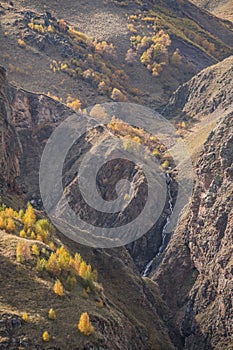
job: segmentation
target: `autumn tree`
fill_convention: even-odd
[[[87,312],[81,314],[80,319],[78,324],[78,328],[80,332],[88,336],[92,334],[94,331],[94,329],[90,321],[90,320],[89,316]]]
[[[40,253],[38,248],[37,244],[33,244],[31,248],[31,251],[33,255],[39,256]]]
[[[7,221],[6,227],[6,231],[10,232],[14,232],[16,228],[15,225],[14,220],[12,218],[8,218]]]
[[[30,228],[35,224],[36,220],[36,216],[33,208],[30,203],[29,203],[23,218],[24,228],[26,230]]]
[[[22,320],[26,322],[30,321],[29,320],[29,317],[27,313],[28,312],[23,312],[22,316]]]
[[[62,284],[60,281],[61,280],[56,280],[56,282],[55,282],[53,290],[54,290],[54,293],[62,297],[63,295],[64,297],[64,292]]]
[[[69,268],[70,259],[70,255],[67,250],[66,250],[64,246],[59,247],[56,252],[57,259],[58,257],[58,262],[61,270],[68,270]]]
[[[17,245],[16,252],[16,258],[18,262],[20,262],[27,261],[31,259],[31,255],[30,244],[29,246],[28,242],[23,241],[19,241]]]
[[[81,262],[82,262],[82,258],[80,254],[76,253],[74,257],[75,258],[70,258],[69,266],[70,264],[70,266],[76,274],[79,274],[79,270]]]
[[[78,273],[80,277],[84,278],[86,274],[87,269],[87,265],[85,261],[82,261],[79,268],[79,273]]]
[[[49,312],[48,313],[48,318],[51,320],[55,320],[56,318],[56,314],[53,308],[50,308]]]
[[[42,338],[44,342],[48,342],[50,338],[49,334],[46,330],[42,335]]]
[[[0,218],[0,229],[5,229],[6,227],[6,221],[5,216],[1,215]]]
[[[46,265],[46,270],[53,274],[55,276],[59,276],[61,272],[61,270],[57,256],[55,253],[51,253],[51,254]]]

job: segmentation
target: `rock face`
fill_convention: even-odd
[[[12,108],[11,104],[12,98],[12,90],[6,83],[6,73],[4,69],[0,67],[0,134],[1,132],[0,139],[1,137],[0,146],[0,154],[1,162],[0,166],[1,180],[1,190],[7,187],[11,188],[12,190],[16,190],[16,180],[20,173],[19,160],[22,153],[22,147],[14,126],[12,118]]]
[[[220,348],[230,349],[232,345],[233,323],[232,291],[233,287],[232,244],[232,229],[233,223],[232,202],[233,188],[232,184],[233,174],[232,164],[233,160],[232,114],[229,114],[221,123],[216,131],[211,136],[205,146],[204,153],[201,159],[197,164],[199,181],[196,187],[194,195],[195,200],[199,197],[199,203],[195,201],[192,211],[193,215],[191,222],[189,223],[188,244],[190,251],[190,256],[199,274],[196,283],[191,291],[189,300],[183,321],[183,331],[186,338],[186,349],[204,349],[209,346],[215,349]]]
[[[213,66],[206,68],[195,76],[188,82],[180,86],[176,92],[174,93],[169,102],[162,112],[166,118],[174,118],[174,116],[181,115],[188,118],[204,116],[209,115],[215,112],[218,114],[222,113],[228,109],[232,109],[233,100],[232,91],[233,69],[233,56],[230,57],[219,63]]]
[[[38,197],[38,178],[40,158],[45,144],[51,133],[57,124],[73,113],[70,109],[63,105],[46,96],[27,92],[9,85],[6,79],[5,69],[1,68],[0,73],[0,99],[1,133],[2,135],[0,148],[2,164],[1,175],[4,180],[3,182],[11,189],[25,195],[28,200],[34,197]]]
[[[217,104],[218,110],[224,111],[225,115],[216,128],[209,136],[204,146],[204,150],[195,166],[197,177],[193,196],[190,204],[185,211],[165,253],[162,263],[154,274],[153,279],[158,282],[165,300],[173,311],[180,325],[181,334],[184,338],[184,349],[190,350],[219,349],[232,349],[233,323],[232,291],[233,287],[232,238],[233,213],[232,209],[233,187],[232,183],[233,169],[232,165],[233,159],[232,112],[226,108],[232,103],[231,94],[226,92],[232,90],[232,58],[227,60],[223,64],[206,70],[186,85],[186,91],[183,86],[173,98],[167,110],[172,111],[177,106],[187,113],[194,109],[194,100],[199,98],[199,103],[195,110],[199,112],[203,107],[203,112],[212,116],[213,109],[205,103],[207,96],[209,101],[211,93],[218,97]],[[225,89],[213,88],[218,75],[222,84],[226,84]],[[202,86],[202,94],[197,93]]]

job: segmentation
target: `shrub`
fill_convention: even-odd
[[[67,28],[68,30],[67,23],[62,19],[60,19],[58,23],[59,29],[62,31],[66,31]]]
[[[54,31],[54,29],[50,24],[47,29],[47,30],[49,33],[53,33]]]
[[[36,239],[36,235],[34,231],[33,230],[30,236],[31,239],[34,240]]]
[[[79,321],[78,326],[79,331],[85,335],[89,336],[90,335],[94,332],[94,329],[90,321],[90,320],[89,316],[87,312],[83,313],[82,314]]]
[[[94,269],[92,273],[92,278],[94,282],[97,282],[98,280],[98,273],[96,269]]]

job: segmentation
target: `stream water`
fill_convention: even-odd
[[[172,179],[170,175],[168,174],[166,174],[167,189],[168,197],[168,205],[169,213],[166,219],[166,222],[164,226],[163,227],[161,235],[162,237],[162,241],[160,246],[158,249],[157,253],[154,258],[150,261],[149,261],[144,270],[142,274],[143,277],[147,277],[151,271],[152,266],[156,259],[158,259],[165,249],[167,245],[167,234],[166,229],[170,222],[170,218],[173,212],[173,200],[171,192],[171,187]]]

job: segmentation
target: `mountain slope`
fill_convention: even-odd
[[[56,1],[44,2],[33,2],[25,0],[20,0],[13,6],[4,1],[0,2],[2,19],[0,30],[1,55],[0,62],[3,66],[8,66],[10,79],[21,85],[28,90],[49,93],[63,99],[64,103],[70,98],[78,98],[84,107],[100,102],[113,100],[112,92],[114,88],[120,89],[128,100],[156,107],[165,104],[173,91],[183,82],[188,80],[200,70],[232,54],[233,30],[222,21],[205,12],[188,2],[178,3],[171,1],[149,1],[143,6],[134,1],[97,1],[93,7],[93,1],[79,2],[67,1],[65,7],[59,8]],[[158,52],[158,47],[153,46],[153,41],[167,45]],[[64,22],[73,29],[77,29],[78,33],[66,31]],[[116,48],[113,52],[111,44]],[[105,39],[108,45],[102,43]]]
[[[223,19],[230,20],[228,21],[233,21],[233,4],[232,0],[224,0],[220,1],[210,0],[192,0],[193,4],[194,3],[200,7],[207,10],[211,12],[215,15]]]
[[[30,245],[37,244],[40,250],[39,258],[44,259],[54,250],[54,246],[50,247],[49,242],[43,244],[39,238],[22,237],[22,221],[18,214],[12,213],[12,208],[9,215],[13,215],[16,226],[13,233],[7,230],[0,230],[0,260],[1,266],[0,311],[0,343],[1,349],[14,349],[22,344],[29,349],[58,349],[65,350],[68,345],[71,350],[77,349],[124,349],[127,343],[129,349],[175,349],[174,343],[181,343],[181,339],[176,330],[173,318],[166,306],[161,300],[159,290],[155,284],[152,292],[141,277],[128,253],[125,248],[106,250],[86,247],[69,240],[57,232],[51,231],[50,239],[56,246],[64,245],[72,257],[78,252],[89,263],[98,269],[98,281],[104,285],[86,297],[83,293],[84,286],[80,277],[74,290],[70,291],[66,288],[64,299],[60,299],[53,293],[54,276],[47,272],[37,270],[35,258],[31,259],[23,264],[16,260],[16,248],[19,242]],[[15,88],[7,83],[5,70],[1,68],[0,73],[1,142],[0,147],[3,162],[1,196],[1,204],[13,203],[14,208],[18,210],[29,200],[37,207],[41,206],[38,194],[39,163],[45,142],[57,124],[74,113],[71,109],[48,97],[34,94]],[[76,327],[81,313],[87,311],[96,330],[90,338],[82,335]],[[48,319],[48,311],[52,306],[56,310],[57,319],[53,324]],[[47,330],[51,337],[49,344],[42,342],[42,333]],[[29,315],[30,319],[28,323],[22,321],[22,314],[25,310]],[[4,215],[5,206],[1,206],[0,216]],[[168,332],[165,322],[173,325]],[[66,272],[61,275],[66,286]],[[42,212],[37,212],[38,219],[44,216]],[[98,303],[102,300],[104,304],[99,307]],[[163,321],[165,314],[168,320]]]
[[[188,82],[180,86],[171,98],[169,102],[162,112],[165,117],[171,119],[178,116],[184,117],[188,120],[193,118],[195,120],[203,119],[207,120],[209,115],[213,120],[213,115],[217,116],[226,111],[232,109],[233,100],[231,90],[232,92],[233,66],[233,56],[232,56],[215,65],[207,68],[199,73]]]

